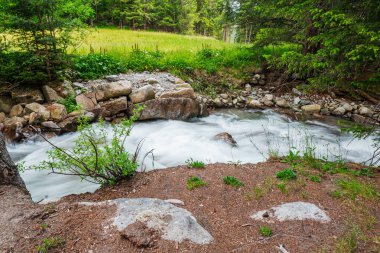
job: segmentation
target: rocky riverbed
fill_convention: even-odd
[[[250,83],[245,84],[243,89],[220,94],[215,97],[211,97],[195,93],[191,85],[168,73],[160,72],[144,72],[108,76],[102,79],[85,82],[67,82],[51,85],[46,85],[39,89],[16,90],[4,96],[0,96],[0,128],[5,134],[9,141],[17,141],[34,136],[36,129],[50,136],[67,132],[75,131],[79,118],[84,115],[94,122],[100,117],[110,122],[117,123],[123,118],[130,116],[135,105],[143,105],[144,109],[140,116],[140,120],[165,119],[187,120],[191,118],[207,115],[209,110],[216,108],[247,108],[262,109],[271,108],[281,110],[294,116],[301,115],[311,116],[319,119],[330,115],[344,118],[360,123],[379,123],[380,107],[365,101],[352,101],[345,98],[337,98],[334,94],[310,95],[302,93],[295,88],[289,93],[271,93],[267,85],[271,84],[265,74],[254,74]],[[61,102],[72,95],[81,109],[69,113]]]

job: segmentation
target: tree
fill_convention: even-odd
[[[18,55],[28,59],[29,63],[25,71],[29,71],[30,78],[32,82],[47,82],[58,79],[59,72],[65,66],[66,58],[66,50],[73,42],[74,31],[84,27],[84,21],[88,21],[93,14],[89,1],[85,0],[73,0],[69,1],[61,0],[0,0],[1,9],[0,10],[0,30],[13,37],[10,41],[12,48],[17,50],[8,49],[8,53],[17,55],[13,58],[17,58]],[[38,78],[33,80],[33,75],[37,73]]]
[[[6,148],[6,144],[5,143],[3,134],[0,131],[0,185],[13,185],[18,187],[27,192],[26,187],[24,181],[23,181],[18,172],[17,166],[14,163],[9,155],[9,154]]]

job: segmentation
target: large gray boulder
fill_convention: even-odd
[[[112,225],[124,234],[128,234],[128,229],[132,229],[131,225],[138,223],[142,223],[151,229],[158,232],[163,239],[180,243],[187,240],[197,244],[208,244],[212,242],[213,238],[208,231],[201,226],[190,212],[184,209],[167,202],[168,201],[152,198],[138,198],[132,199],[122,198],[99,203],[83,202],[80,204],[89,206],[94,205],[115,205],[117,209],[115,215],[112,220]]]
[[[186,120],[200,115],[200,110],[201,108],[199,102],[195,100],[187,98],[167,98],[165,99],[158,99],[150,100],[140,104],[144,106],[144,108],[140,115],[139,120],[166,119],[181,120]]]

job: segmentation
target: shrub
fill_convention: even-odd
[[[273,233],[271,228],[266,226],[261,226],[259,229],[260,236],[261,235],[267,237],[273,236],[272,235]]]
[[[195,160],[192,159],[194,158],[191,158],[187,160],[186,163],[188,167],[195,168],[204,168],[205,166],[204,162]]]
[[[79,56],[73,58],[73,69],[77,74],[78,78],[89,80],[87,79],[95,79],[107,75],[120,73],[126,70],[125,66],[119,61],[108,55],[102,54],[96,54],[92,53],[87,55]]]
[[[100,121],[97,125],[89,125],[86,119],[81,119],[78,129],[79,135],[74,141],[74,147],[70,150],[58,147],[52,144],[54,148],[48,152],[48,160],[32,167],[36,169],[50,170],[54,173],[69,175],[75,175],[81,177],[81,179],[86,180],[104,185],[108,184],[113,185],[123,179],[127,179],[134,175],[138,166],[137,161],[139,151],[142,146],[138,146],[135,153],[132,157],[124,146],[126,138],[130,135],[134,121],[138,118],[137,116],[143,107],[136,107],[134,114],[131,118],[122,120],[119,124],[111,125],[112,133],[109,140],[107,132],[107,127],[104,121]]]
[[[244,183],[240,181],[236,178],[232,176],[227,176],[223,178],[223,182],[227,185],[229,185],[236,188],[246,185]]]
[[[276,173],[276,177],[281,180],[292,180],[297,179],[297,175],[296,174],[293,170],[294,169],[285,169],[283,170],[282,170]]]
[[[65,106],[67,113],[68,113],[79,110],[81,109],[80,105],[77,104],[75,97],[75,95],[71,94],[70,96],[64,99],[59,100],[58,103],[59,103]]]
[[[187,186],[188,190],[193,190],[194,188],[203,187],[201,186],[206,186],[207,184],[206,182],[202,181],[199,177],[195,176],[194,176],[190,178],[189,178],[187,182]]]

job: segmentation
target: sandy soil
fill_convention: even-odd
[[[331,197],[331,192],[336,188],[335,181],[343,175],[325,175],[320,183],[313,182],[302,176],[296,181],[287,184],[288,193],[281,192],[276,186],[278,182],[274,174],[288,165],[274,161],[264,163],[243,165],[221,164],[207,165],[205,169],[190,169],[185,166],[139,174],[131,180],[112,187],[105,187],[92,194],[71,195],[54,204],[40,205],[37,213],[24,221],[17,231],[16,243],[9,252],[37,252],[36,247],[46,238],[58,237],[64,240],[66,244],[47,252],[217,252],[280,252],[275,247],[282,243],[289,252],[332,252],[338,242],[344,237],[350,225],[367,226],[369,213],[377,220],[364,232],[368,239],[360,242],[357,252],[380,252],[377,244],[373,242],[373,236],[380,233],[380,204],[378,199],[370,201],[362,199],[359,205],[353,205],[351,201]],[[196,245],[189,242],[177,243],[158,239],[154,241],[153,247],[141,248],[135,246],[112,227],[108,226],[116,208],[109,206],[85,206],[76,204],[82,201],[100,201],[122,197],[132,198],[143,197],[166,199],[178,199],[185,202],[184,208],[191,212],[202,226],[215,238],[214,243],[207,245]],[[293,201],[305,201],[313,203],[325,210],[332,219],[331,223],[321,223],[310,221],[298,221],[278,222],[270,224],[250,219],[250,215],[256,211],[266,209],[279,204]],[[199,188],[189,191],[186,187],[187,179],[191,176],[198,176],[209,185]],[[225,185],[222,179],[226,175],[234,176],[244,182],[245,186],[238,189]],[[273,229],[273,237],[262,237],[259,233],[259,228],[264,225],[269,226]],[[375,178],[360,179],[377,186],[379,191],[380,177],[378,172]],[[261,194],[252,187],[261,187]]]

